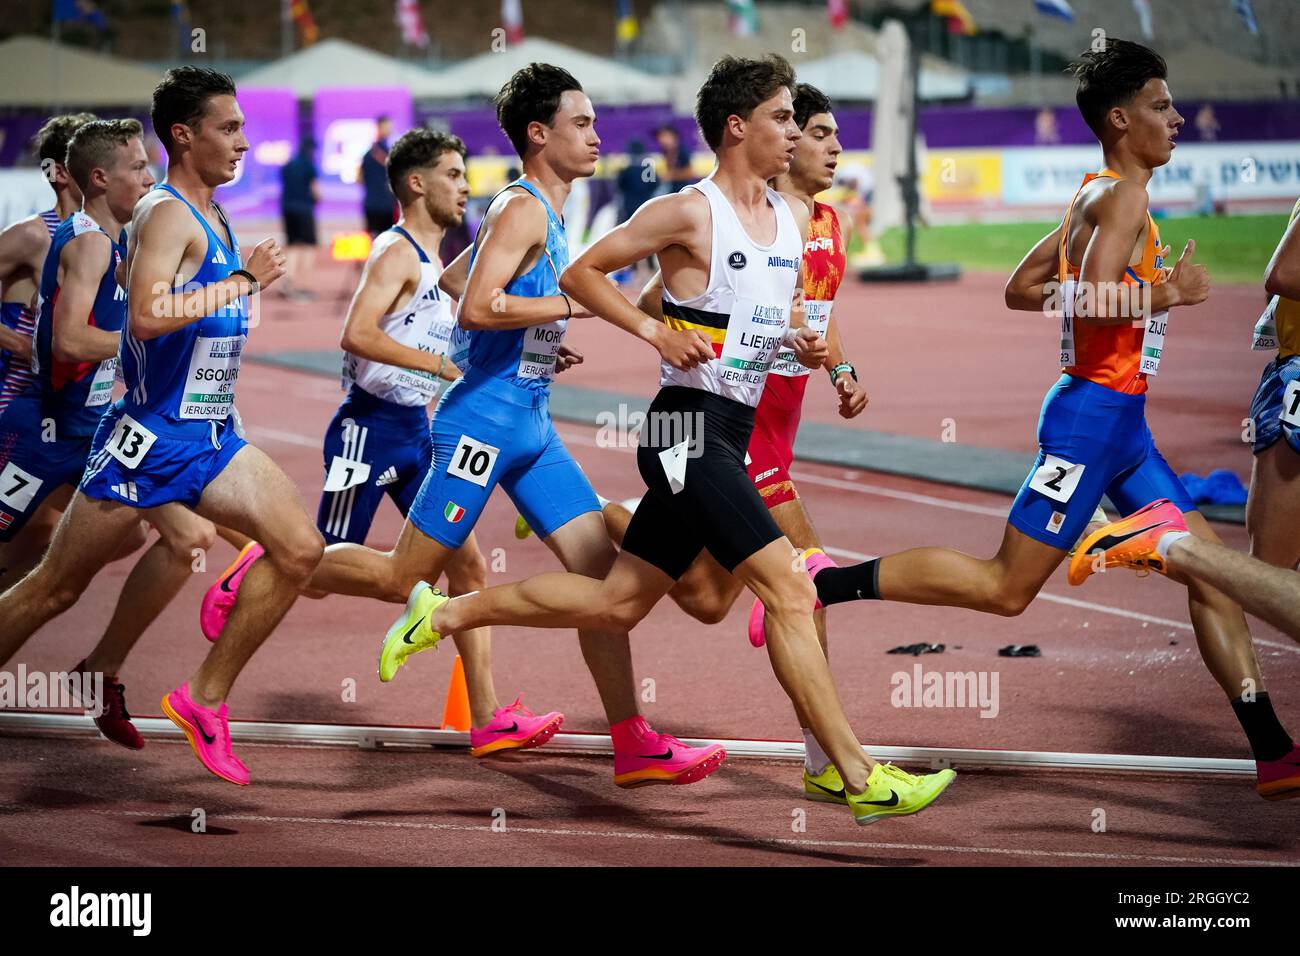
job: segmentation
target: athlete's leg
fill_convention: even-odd
[[[1234,599],[1246,610],[1300,641],[1300,573],[1270,565],[1204,537],[1194,535],[1179,539],[1168,548],[1168,568],[1179,575],[1202,581]]]
[[[289,610],[320,561],[323,544],[319,533],[299,502],[297,489],[287,476],[263,451],[246,444],[204,489],[196,511],[212,521],[251,536],[265,547],[265,557],[253,564],[243,579],[239,599],[220,638],[189,682],[191,699],[201,707],[216,708],[226,697],[243,666]]]
[[[326,593],[370,597],[390,603],[405,603],[413,586],[421,581],[435,582],[448,565],[455,550],[434,540],[425,534],[408,519],[404,524],[397,543],[390,551],[381,551],[350,543],[334,544],[325,549],[323,558],[310,579],[309,588]]]
[[[145,512],[143,516],[159,530],[160,538],[139,559],[125,581],[108,626],[99,642],[86,659],[86,669],[114,675],[120,674],[124,661],[133,646],[194,573],[194,560],[210,549],[216,537],[213,523],[200,517],[179,503],[170,503]]]
[[[6,663],[35,631],[74,604],[95,576],[139,525],[139,512],[124,505],[90,499],[77,492],[57,528],[51,546],[33,571],[0,596],[0,666]]]
[[[1300,534],[1295,533],[1300,524],[1300,455],[1286,441],[1282,438],[1255,456],[1246,515],[1251,554],[1258,559],[1288,570],[1295,569],[1300,560]]]
[[[473,723],[474,727],[485,727],[492,722],[494,713],[500,706],[493,681],[491,659],[491,630],[488,626],[464,630],[454,635],[454,641],[464,667]],[[479,591],[486,587],[486,563],[475,536],[471,534],[461,548],[451,553],[446,562],[448,595],[459,596]],[[433,574],[425,580],[434,581],[437,576]]]

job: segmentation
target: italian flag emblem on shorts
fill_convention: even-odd
[[[461,520],[465,513],[464,509],[453,502],[449,501],[444,510],[444,515],[447,521],[451,523],[457,523]]]

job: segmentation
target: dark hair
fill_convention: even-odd
[[[64,165],[70,175],[84,194],[88,188],[91,172],[96,168],[107,168],[116,148],[125,145],[131,138],[143,138],[143,125],[137,120],[128,118],[113,120],[93,120],[79,127],[69,143]]]
[[[33,138],[39,160],[43,166],[45,160],[53,160],[61,165],[65,163],[69,143],[77,130],[86,123],[96,120],[96,115],[89,113],[74,113],[54,116],[47,120]]]
[[[760,59],[740,58],[728,55],[716,62],[698,93],[695,112],[696,121],[707,144],[715,151],[721,143],[727,119],[734,114],[748,120],[756,107],[771,97],[783,86],[793,91],[795,76],[792,66],[779,55],[769,53]]]
[[[494,99],[499,126],[510,140],[517,154],[523,159],[528,145],[527,129],[531,122],[540,122],[549,126],[553,120],[563,93],[570,90],[581,92],[583,88],[567,70],[548,64],[534,62],[518,70],[502,88]]]
[[[822,113],[828,113],[832,111],[832,105],[828,97],[818,89],[807,83],[798,83],[795,88],[793,99],[794,118],[798,127],[803,130],[812,116]]]
[[[170,155],[173,148],[171,126],[177,123],[196,128],[207,111],[208,101],[213,97],[223,95],[236,96],[236,88],[232,79],[224,73],[205,68],[186,66],[168,70],[154,91],[151,110],[151,120],[155,134]]]
[[[1161,56],[1147,47],[1135,42],[1113,38],[1105,40],[1102,49],[1085,51],[1069,68],[1078,80],[1076,103],[1083,118],[1099,140],[1105,128],[1106,118],[1111,109],[1128,104],[1150,79],[1167,79],[1167,64]]]
[[[405,133],[397,139],[388,153],[387,164],[387,174],[390,188],[399,201],[404,200],[402,184],[412,171],[435,166],[445,152],[458,152],[463,159],[468,151],[460,137],[450,133],[426,128],[416,128]]]

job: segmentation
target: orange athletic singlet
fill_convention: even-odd
[[[1075,321],[1073,327],[1075,357],[1073,364],[1066,364],[1063,370],[1068,374],[1091,381],[1125,394],[1144,394],[1147,390],[1147,375],[1142,373],[1143,346],[1148,324],[1139,317],[1132,324],[1104,326]],[[1127,267],[1122,281],[1128,285],[1155,285],[1164,281],[1167,275],[1159,252],[1161,245],[1158,226],[1148,212],[1148,237],[1143,246],[1140,263]],[[1123,178],[1109,168],[1085,177],[1065,216],[1059,249],[1058,280],[1079,279],[1080,267],[1068,261],[1066,254],[1070,222],[1075,204],[1083,188],[1098,177],[1117,179]]]

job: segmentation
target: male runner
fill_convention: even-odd
[[[436,580],[467,541],[493,490],[499,484],[567,570],[583,575],[605,575],[615,558],[593,490],[554,429],[548,411],[549,387],[573,303],[559,291],[558,278],[567,263],[567,241],[559,214],[574,179],[594,174],[599,145],[593,107],[569,72],[547,64],[531,64],[517,72],[495,98],[499,123],[521,158],[524,175],[493,198],[472,248],[467,282],[457,315],[460,326],[470,331],[468,370],[442,397],[432,422],[433,464],[411,506],[395,549],[385,553],[348,543],[331,545],[310,583],[311,590],[371,597],[415,608],[425,579]],[[579,625],[580,643],[612,728],[616,785],[688,784],[715,772],[726,755],[720,746],[693,748],[651,729],[638,713],[627,631]],[[492,681],[487,638],[462,648],[472,714],[471,744],[475,755],[539,745],[539,735],[561,714],[531,715],[519,704],[498,708]],[[417,628],[395,626],[380,661],[380,679],[388,682],[418,645],[408,640]],[[452,292],[462,270],[453,262]]]
[[[761,61],[726,57],[716,63],[698,95],[695,118],[718,163],[711,177],[678,193],[654,199],[586,251],[564,274],[561,287],[594,313],[654,345],[661,358],[661,391],[652,403],[638,454],[638,467],[649,488],[627,530],[619,557],[602,581],[575,574],[549,574],[450,600],[422,585],[385,646],[395,644],[410,626],[422,648],[464,628],[502,623],[541,627],[633,627],[664,596],[704,549],[762,599],[768,607],[768,650],[778,679],[842,776],[843,785],[825,797],[849,804],[858,824],[921,810],[944,790],[955,774],[949,769],[922,779],[871,759],[859,745],[845,717],[812,621],[814,594],[805,575],[791,572],[797,553],[777,527],[745,469],[744,459],[766,375],[784,346],[809,368],[823,367],[828,352],[823,338],[808,327],[790,329],[809,214],[805,203],[769,188],[770,178],[788,172],[800,135],[792,106],[793,70],[785,60],[772,54]],[[625,299],[605,276],[651,255],[659,255],[664,281],[664,324],[648,317]]]
[[[34,335],[38,374],[0,416],[0,431],[6,451],[0,455],[0,506],[7,509],[0,542],[7,542],[24,530],[25,521],[53,491],[79,483],[99,420],[110,403],[121,336],[126,317],[126,295],[118,281],[118,268],[126,252],[123,228],[138,200],[153,186],[138,120],[91,121],[79,126],[67,149],[66,166],[85,203],[56,229],[42,274],[41,309]],[[140,558],[127,580],[107,629],[93,652],[72,670],[105,673],[106,699],[97,702],[95,723],[108,739],[136,750],[144,745],[125,708],[124,687],[116,676],[131,647],[190,577],[194,548],[209,548],[214,532],[211,524],[177,505],[155,517],[163,537]],[[0,663],[9,658],[23,641],[6,634],[0,641]],[[136,547],[146,534],[143,522],[136,522]]]
[[[816,88],[803,83],[796,85],[793,100],[794,120],[803,134],[797,142],[789,171],[775,177],[774,188],[799,200],[809,211],[808,237],[804,247],[804,310],[807,326],[826,337],[828,349],[827,369],[844,418],[855,418],[867,405],[867,396],[857,381],[855,368],[845,360],[832,305],[845,269],[845,242],[835,210],[814,197],[831,186],[841,148],[830,101]],[[749,474],[777,526],[808,561],[830,564],[789,472],[810,369],[800,364],[790,350],[783,350],[769,372],[757,409],[746,457]],[[744,588],[743,582],[729,573],[705,550],[668,593],[683,610],[705,623],[720,623]],[[827,789],[842,790],[838,773],[820,748],[805,718],[799,717],[805,745],[805,793],[816,795]],[[621,544],[633,514],[623,505],[612,501],[603,508],[608,529],[615,542]],[[643,293],[637,306],[661,319],[662,281],[657,278]],[[763,646],[762,603],[755,601],[751,642]],[[823,652],[827,647],[824,610],[813,614]]]
[[[1139,43],[1110,39],[1103,50],[1085,53],[1075,67],[1079,110],[1101,143],[1106,167],[1086,177],[1059,227],[1035,245],[1007,283],[1006,298],[1009,308],[1061,314],[1063,375],[1044,400],[1038,431],[1040,454],[1013,505],[1000,549],[992,559],[980,559],[946,548],[919,548],[844,568],[811,568],[819,600],[826,606],[858,598],[965,607],[1012,617],[1022,612],[1079,539],[1104,494],[1125,514],[1161,497],[1173,502],[1195,535],[1214,541],[1218,539],[1156,447],[1143,417],[1148,377],[1159,371],[1169,308],[1200,303],[1209,295],[1209,280],[1204,268],[1191,262],[1196,243],[1190,241],[1174,268],[1166,271],[1157,225],[1149,214],[1146,187],[1155,169],[1169,162],[1183,119],[1173,107],[1164,59]],[[1250,742],[1257,764],[1260,793],[1294,745],[1278,720],[1266,693],[1245,693],[1263,687],[1244,613],[1227,595],[1199,581],[1189,585],[1189,608],[1202,657],[1227,697]]]
[[[64,166],[69,141],[78,127],[95,118],[91,113],[52,116],[33,139],[44,176],[56,195],[53,208],[12,224],[0,233],[0,413],[32,380],[32,335],[36,321],[41,273],[52,238],[58,225],[82,205],[82,195]],[[28,521],[23,535],[0,547],[0,591],[29,571],[45,550],[68,496],[61,491],[45,502]],[[0,456],[9,450],[0,445]]]
[[[234,387],[248,324],[245,299],[283,274],[284,254],[271,238],[256,246],[243,269],[233,231],[212,198],[216,187],[231,180],[248,145],[233,82],[222,73],[192,66],[169,70],[153,93],[152,127],[168,153],[168,180],[140,201],[135,210],[129,250],[128,324],[123,334],[121,363],[127,394],[106,413],[96,433],[86,474],[38,569],[0,599],[0,633],[16,645],[71,605],[137,521],[178,503],[264,543],[267,560],[256,563],[243,582],[242,597],[218,642],[192,677],[163,699],[163,711],[185,732],[199,760],[213,773],[235,784],[249,784],[249,771],[231,751],[225,699],[243,666],[297,598],[320,558],[322,543],[287,476],[262,452],[242,440],[233,411]]]

